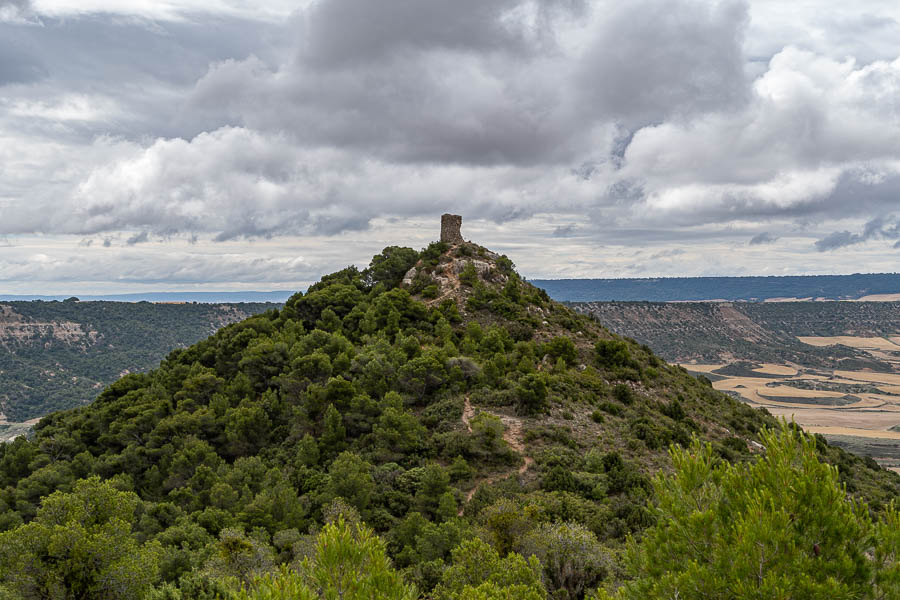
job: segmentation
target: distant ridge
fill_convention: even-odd
[[[706,277],[623,279],[560,279],[556,280],[536,279],[529,282],[546,291],[553,300],[573,302],[602,301],[653,301],[657,302],[690,301],[711,301],[716,300],[758,302],[776,299],[845,300],[873,299],[884,300],[893,298],[866,298],[870,296],[900,294],[900,274],[896,273],[871,274],[796,276]]]
[[[74,295],[81,301],[148,302],[178,302],[223,303],[258,302],[284,303],[295,291],[280,290],[272,291],[173,292],[138,293],[97,295]],[[71,294],[65,295],[20,295],[0,294],[0,301],[63,301],[74,296]]]

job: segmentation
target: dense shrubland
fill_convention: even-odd
[[[637,539],[655,536],[672,516],[664,512],[666,473],[676,468],[675,482],[689,460],[666,453],[671,444],[689,447],[693,436],[710,444],[690,454],[703,456],[712,486],[724,478],[717,469],[754,462],[754,442],[775,420],[717,392],[628,339],[616,338],[586,317],[571,312],[519,278],[509,261],[468,243],[451,248],[436,243],[421,252],[389,247],[362,272],[352,267],[327,276],[284,306],[228,327],[190,348],[174,351],[155,372],[126,376],[107,388],[92,405],[43,418],[32,437],[0,447],[0,578],[9,598],[324,598],[340,589],[346,598],[434,597],[442,599],[579,598],[628,580],[649,590]],[[838,466],[826,483],[845,486],[880,515],[898,490],[898,478],[814,439],[802,442],[804,451]],[[407,287],[399,283],[414,264],[417,272]],[[475,270],[474,259],[490,267]]]

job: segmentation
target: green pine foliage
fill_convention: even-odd
[[[312,555],[303,559],[294,570],[284,565],[276,572],[257,576],[234,595],[234,600],[312,600],[338,598],[349,600],[415,600],[418,596],[415,586],[408,585],[393,567],[386,553],[385,545],[370,528],[358,523],[351,525],[341,518],[337,521],[326,525],[316,538]]]
[[[675,473],[654,478],[656,524],[645,531],[640,541],[630,540],[626,563],[632,579],[614,597],[624,599],[834,598],[883,599],[900,597],[900,514],[893,505],[874,519],[865,503],[847,496],[846,488],[839,483],[837,468],[819,461],[815,439],[783,424],[780,429],[763,431],[761,438],[766,448],[765,456],[755,463],[731,464],[717,459],[711,445],[694,440],[689,448],[675,448],[671,452]]]

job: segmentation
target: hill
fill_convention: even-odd
[[[653,302],[696,301],[731,301],[760,302],[769,300],[900,300],[900,274],[896,273],[871,274],[799,276],[695,277],[624,279],[578,279],[532,280],[533,284],[545,290],[556,300],[574,302],[609,301],[649,301]]]
[[[598,584],[622,578],[618,557],[627,536],[653,525],[651,476],[674,469],[668,444],[689,445],[692,435],[707,442],[714,461],[751,462],[764,450],[759,432],[776,421],[658,358],[648,347],[615,335],[522,280],[509,260],[473,243],[433,244],[421,251],[389,246],[361,273],[354,266],[327,276],[282,307],[223,328],[206,340],[171,353],[154,372],[127,375],[105,389],[91,405],[49,415],[36,424],[34,436],[0,447],[0,525],[0,556],[15,557],[16,570],[0,582],[24,591],[51,580],[64,587],[75,573],[96,590],[128,572],[127,587],[151,598],[211,598],[234,593],[233,581],[251,583],[257,598],[271,598],[294,577],[286,568],[277,579],[254,579],[280,563],[295,565],[326,590],[341,585],[366,586],[386,569],[385,557],[426,596],[448,599],[502,598],[580,598]],[[900,491],[898,476],[816,439],[809,450],[840,469],[827,471],[878,512]],[[353,598],[416,597],[387,572],[378,580],[394,593],[354,592]],[[97,562],[75,569],[64,547],[88,548],[96,548]],[[129,564],[116,562],[93,540],[116,540]],[[464,588],[477,571],[497,574],[476,591]],[[385,541],[374,540],[369,530],[346,526],[362,520]]]
[[[245,303],[215,305],[100,302],[83,302],[72,300],[61,302],[7,302],[0,305],[0,422],[22,422],[42,416],[52,411],[83,405],[93,400],[105,387],[126,373],[144,371],[159,365],[159,361],[174,348],[185,347],[213,333],[219,328],[273,308],[278,305]]]

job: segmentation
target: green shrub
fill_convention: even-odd
[[[630,405],[634,400],[634,393],[630,386],[621,383],[615,385],[613,389],[613,395],[618,401],[625,405]]]
[[[609,368],[631,366],[635,363],[630,355],[627,343],[620,340],[599,340],[595,346],[595,353],[598,365],[602,367]]]
[[[470,287],[474,287],[479,281],[478,272],[473,263],[468,262],[459,275],[459,279],[461,283]]]
[[[598,406],[599,410],[600,410],[614,416],[621,416],[624,412],[623,408],[620,406],[607,401],[602,401]]]

